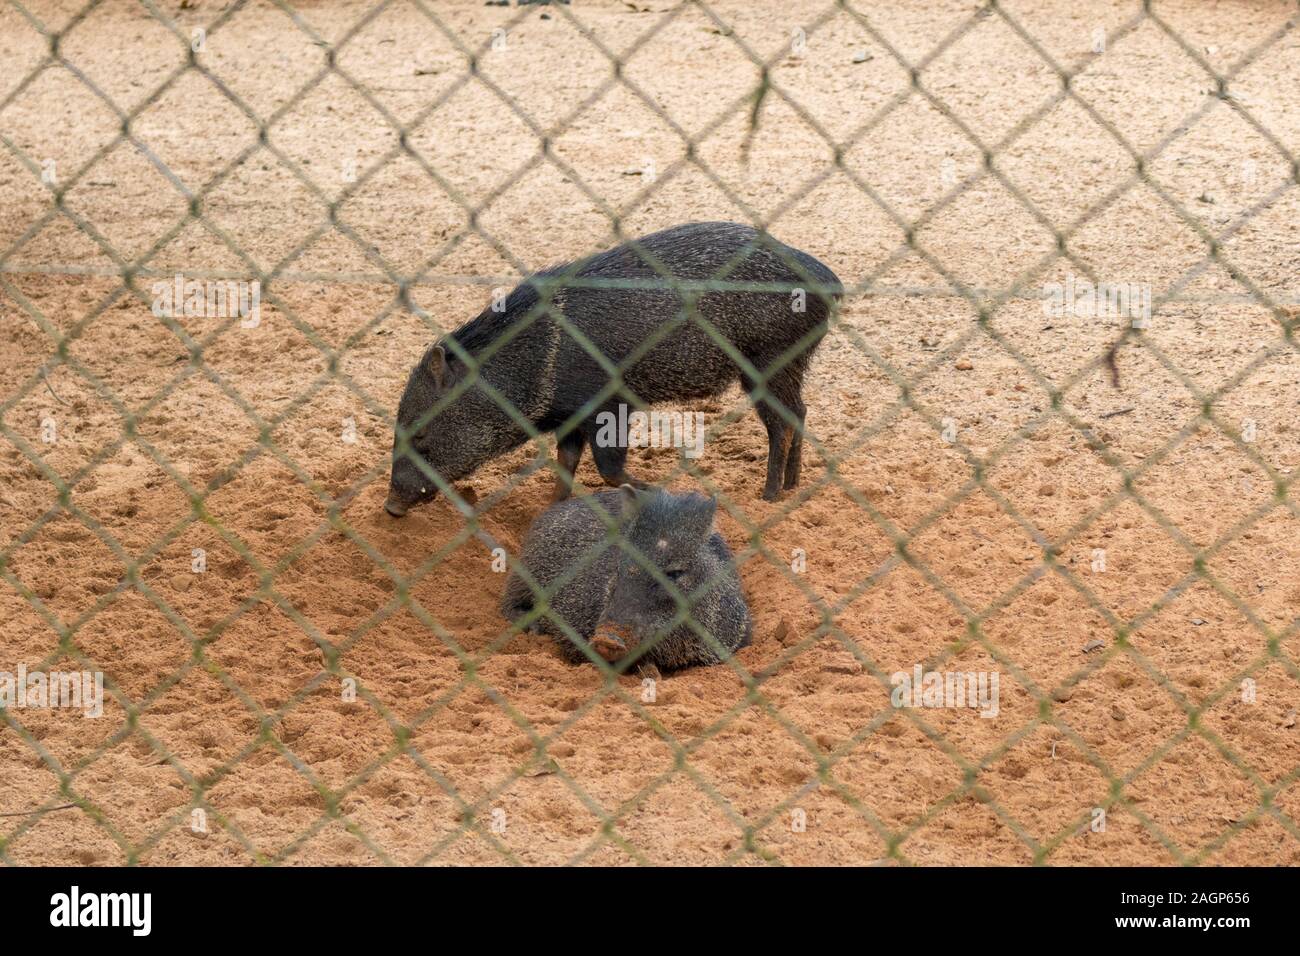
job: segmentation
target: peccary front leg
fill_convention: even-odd
[[[789,410],[798,418],[799,426],[793,429],[785,464],[783,488],[789,490],[797,487],[800,479],[801,469],[801,458],[803,434],[806,415],[806,409],[801,399],[796,399],[797,405]]]
[[[639,489],[648,488],[646,483],[627,474],[626,467],[628,447],[600,441],[596,438],[600,434],[595,415],[584,427],[587,432],[594,462],[603,481],[611,487],[618,487],[627,484]]]
[[[645,489],[650,486],[645,482],[629,475],[626,470],[626,462],[629,449],[616,447],[604,448],[593,447],[593,458],[604,483],[612,487],[619,487],[623,485],[630,485],[638,489]]]
[[[566,499],[571,494],[577,467],[580,461],[586,439],[581,430],[575,429],[557,443],[557,460],[562,472],[557,475],[552,500],[556,502]]]

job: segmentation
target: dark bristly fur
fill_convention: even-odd
[[[756,408],[768,431],[769,451],[764,497],[772,500],[799,481],[802,430],[790,426],[776,402],[801,423],[806,410],[801,395],[803,375],[842,287],[834,274],[818,260],[741,224],[717,222],[683,225],[659,232],[576,263],[554,268],[524,281],[508,295],[503,311],[486,310],[450,335],[463,350],[475,356],[509,329],[522,329],[483,363],[479,374],[541,432],[556,430],[608,383],[607,373],[595,359],[547,313],[521,327],[541,298],[551,294],[550,311],[560,313],[617,367],[666,323],[674,328],[623,373],[625,392],[615,395],[559,440],[559,458],[568,476],[557,486],[557,498],[565,496],[584,447],[590,447],[602,479],[613,485],[627,483],[625,447],[597,447],[598,414],[638,400],[646,405],[716,396],[739,378],[747,392],[757,387],[697,323],[687,318],[686,297],[645,260],[649,257],[678,280],[779,284],[783,290],[804,289],[804,311],[796,311],[791,291],[708,291],[697,294],[697,312],[763,375],[774,401],[762,400]],[[486,462],[525,443],[527,433],[476,383],[419,431],[412,440],[422,459],[448,483],[463,479]],[[409,431],[449,389],[471,374],[448,343],[434,345],[411,373],[398,409],[398,424]],[[407,455],[398,455],[396,439],[388,508],[394,515],[435,496],[437,487]],[[570,273],[579,279],[662,280],[663,288],[599,288],[563,286]],[[782,364],[784,354],[801,341],[805,347]],[[744,251],[738,265],[721,274]]]
[[[579,663],[591,659],[558,622],[563,621],[595,653],[613,663],[637,651],[636,661],[668,669],[719,663],[725,656],[751,643],[751,621],[731,553],[712,525],[717,503],[699,494],[676,495],[661,491],[640,492],[628,486],[554,504],[536,520],[527,534],[520,559],[536,584],[513,572],[508,579],[501,609],[508,621],[517,622],[536,607],[538,595],[548,593],[562,574],[578,569],[549,599],[549,608],[530,628],[553,636],[569,661]],[[690,606],[689,617],[715,640],[720,649],[685,622],[669,628],[680,607],[670,591],[620,546],[608,544],[610,530],[595,508],[599,507],[616,521],[619,534],[670,579]]]

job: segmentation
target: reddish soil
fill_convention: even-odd
[[[877,35],[829,3],[726,0],[678,9],[667,0],[505,9],[459,0],[424,5],[469,50],[509,30],[467,78],[464,53],[413,3],[295,2],[304,30],[263,0],[230,9],[212,0],[162,4],[182,32],[211,25],[199,61],[255,116],[278,116],[261,148],[253,121],[206,77],[190,70],[156,96],[187,48],[136,2],[106,0],[64,33],[59,52],[84,75],[49,66],[20,89],[49,46],[13,7],[0,21],[0,670],[101,668],[116,691],[97,721],[66,710],[11,710],[0,725],[0,860],[28,864],[187,864],[432,862],[1086,864],[1300,864],[1299,528],[1293,500],[1278,501],[1300,462],[1300,359],[1280,331],[1298,296],[1300,35],[1294,29],[1254,54],[1296,11],[1285,2],[1169,2],[1131,30],[1138,3],[1005,0],[1001,6],[1073,80],[1081,104],[1061,96],[1056,72],[997,14],[940,47],[977,9],[972,0],[859,5]],[[527,271],[610,245],[612,210],[632,235],[695,219],[758,219],[858,287],[811,367],[804,486],[777,504],[759,500],[766,438],[738,392],[703,407],[718,429],[691,477],[672,452],[632,452],[643,477],[716,492],[755,620],[755,641],[731,665],[667,675],[645,704],[640,680],[566,665],[545,637],[511,637],[495,608],[503,583],[487,545],[444,500],[393,521],[383,511],[393,408],[410,366],[437,331],[456,327]],[[1041,287],[1085,272],[1175,295],[1118,354],[1119,391],[1101,361],[1125,319],[1044,316]],[[149,310],[154,276],[250,272],[275,270],[256,329],[198,316],[162,323]],[[473,477],[483,536],[512,549],[548,500],[550,477],[521,471],[539,451],[530,446]],[[888,676],[917,666],[1000,673],[999,713],[891,707]],[[776,57],[803,24],[807,49],[778,59],[746,159],[747,113],[761,58]],[[63,30],[81,0],[33,0],[25,5],[49,30]],[[1134,161],[1098,118],[1140,152],[1170,140],[1133,186]],[[294,100],[324,65],[319,40],[340,44],[339,70]],[[125,109],[144,152],[117,141],[122,121],[85,82]],[[423,273],[411,294],[430,326],[396,300],[394,277]],[[1022,284],[986,318],[950,282],[990,298]],[[898,96],[904,102],[836,158],[835,148]],[[64,213],[20,156],[55,169]],[[408,154],[367,172],[399,142],[390,121],[411,124]],[[179,184],[204,193],[205,226],[188,220]],[[880,38],[923,69],[921,95]],[[114,257],[150,269],[126,292]],[[1195,57],[1232,78],[1227,100]],[[998,152],[991,177],[968,133]],[[335,229],[323,203],[349,189]],[[1045,221],[1069,230],[1067,263]],[[1221,236],[1221,262],[1207,261],[1207,236]],[[207,808],[206,833],[190,827],[194,806]],[[1094,29],[1121,32],[1093,54]],[[626,58],[621,85],[605,52]]]

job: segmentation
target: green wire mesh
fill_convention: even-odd
[[[58,503],[0,550],[0,575],[48,625],[56,640],[41,669],[67,658],[104,675],[106,690],[128,716],[119,730],[75,764],[64,765],[24,726],[20,713],[0,708],[4,730],[22,740],[61,783],[46,803],[0,823],[0,859],[15,863],[10,851],[50,809],[70,803],[94,821],[134,864],[201,808],[258,862],[287,861],[328,824],[340,823],[386,864],[394,860],[343,808],[349,796],[394,759],[407,756],[455,802],[460,826],[430,847],[420,862],[430,861],[471,831],[511,862],[518,858],[484,821],[484,814],[517,780],[541,770],[556,776],[601,824],[578,863],[609,843],[641,863],[647,856],[621,833],[617,822],[678,773],[687,776],[744,837],[720,862],[777,859],[759,836],[814,788],[829,787],[857,812],[899,862],[907,863],[906,841],[953,804],[972,797],[987,806],[1041,864],[1090,818],[1082,816],[1040,842],[980,784],[980,774],[1038,728],[1051,726],[1078,749],[1109,785],[1103,808],[1122,807],[1179,862],[1198,864],[1262,817],[1300,839],[1300,830],[1274,799],[1300,777],[1300,766],[1270,785],[1200,719],[1214,704],[1275,662],[1295,679],[1300,671],[1281,646],[1300,626],[1273,629],[1208,568],[1211,560],[1278,507],[1300,517],[1289,495],[1290,481],[1224,421],[1215,404],[1268,359],[1295,349],[1293,313],[1236,267],[1225,246],[1252,218],[1300,181],[1300,163],[1231,91],[1235,79],[1300,24],[1300,10],[1221,74],[1146,1],[1105,37],[1106,48],[1145,25],[1168,37],[1215,85],[1178,128],[1145,150],[1136,147],[1073,88],[1079,72],[1061,65],[1011,10],[992,0],[978,7],[925,56],[911,61],[886,38],[857,3],[837,0],[802,29],[810,38],[836,18],[849,17],[910,77],[907,87],[837,140],[773,72],[787,50],[763,58],[706,1],[686,0],[657,15],[620,59],[583,23],[581,8],[551,4],[547,13],[575,28],[610,64],[607,78],[554,125],[546,128],[477,66],[490,41],[470,49],[429,0],[411,2],[462,56],[467,70],[405,124],[340,63],[340,53],[392,3],[378,2],[331,44],[284,0],[270,0],[322,52],[321,68],[270,115],[260,115],[205,65],[189,34],[150,0],[139,1],[175,37],[184,61],[126,112],[61,50],[61,37],[101,6],[93,0],[55,33],[21,0],[7,1],[49,44],[46,58],[0,102],[0,110],[16,100],[48,69],[67,69],[113,113],[121,131],[68,176],[46,183],[39,163],[0,129],[0,144],[49,191],[49,208],[0,255],[0,286],[50,341],[47,360],[0,408],[2,433],[58,492]],[[844,302],[875,294],[880,279],[902,259],[916,255],[948,284],[932,294],[966,300],[977,320],[915,375],[905,376],[834,312],[830,325],[896,387],[898,399],[837,454],[785,408],[782,416],[819,451],[825,465],[759,523],[683,457],[677,470],[713,493],[748,538],[737,564],[764,562],[777,569],[818,614],[819,626],[756,673],[729,659],[747,692],[688,743],[677,739],[600,658],[603,687],[544,735],[478,670],[518,632],[509,626],[476,654],[466,650],[412,593],[413,586],[469,539],[500,547],[478,519],[538,469],[559,469],[554,459],[538,459],[481,502],[468,502],[435,472],[426,473],[464,518],[464,528],[404,575],[344,519],[343,510],[362,488],[385,477],[384,461],[334,497],[271,439],[277,428],[328,386],[340,386],[391,427],[394,412],[342,369],[342,358],[399,309],[418,315],[434,337],[441,331],[410,295],[463,239],[479,238],[525,275],[530,271],[480,220],[486,206],[541,162],[558,168],[626,240],[619,212],[550,147],[591,105],[617,87],[658,115],[683,142],[684,153],[641,191],[643,201],[687,170],[699,171],[760,230],[778,221],[833,174],[847,177],[903,234],[906,240],[867,275],[844,289]],[[1002,308],[1035,293],[1048,269],[1062,260],[1095,284],[1102,281],[1070,245],[1084,225],[1142,184],[1204,243],[1204,259],[1151,302],[1156,314],[1212,266],[1224,267],[1277,323],[1277,342],[1217,390],[1204,392],[1142,328],[1125,328],[1112,346],[1062,385],[1053,384],[992,322]],[[764,694],[765,681],[819,640],[836,640],[888,691],[891,675],[839,627],[843,611],[901,564],[911,567],[965,620],[964,636],[922,664],[930,671],[978,646],[1031,694],[1038,714],[974,762],[913,708],[866,715],[860,731],[827,752]],[[156,396],[134,411],[68,347],[120,300],[150,303],[146,284],[170,273],[149,265],[169,243],[194,222],[219,239],[261,285],[262,295],[318,352],[325,370],[277,416],[265,418],[203,359],[206,350],[240,319],[234,315],[198,339],[172,317],[159,317],[188,351],[189,361]],[[908,412],[942,434],[942,417],[919,398],[922,384],[980,336],[993,341],[1051,398],[1048,407],[984,455],[955,439],[949,445],[971,468],[966,483],[914,525],[901,528],[839,474],[839,463]],[[1148,171],[1170,144],[1218,105],[1225,104],[1287,163],[1290,177],[1219,233],[1188,212]],[[1132,173],[1064,227],[1052,222],[994,161],[1054,109],[1066,101],[1086,113],[1132,162]],[[1138,481],[1205,425],[1216,429],[1272,481],[1273,497],[1207,547],[1198,547],[1136,489]],[[986,140],[925,83],[927,67],[989,17],[1011,29],[1059,82],[1058,90],[996,140]],[[622,70],[623,62],[690,8],[705,15],[752,65],[756,84],[692,136]],[[1073,384],[1107,365],[1126,347],[1144,349],[1197,399],[1199,414],[1136,467],[1127,467],[1062,400]],[[914,220],[904,216],[842,160],[905,103],[916,99],[946,117],[984,160]],[[1264,650],[1197,706],[1127,638],[1186,590],[1203,581],[1240,612],[1264,638]],[[970,189],[991,178],[1055,238],[1055,248],[996,294],[968,286],[916,237]],[[481,204],[472,203],[410,144],[409,134],[468,83],[479,83],[536,136],[539,154],[507,177]],[[1120,479],[1120,488],[1056,539],[1048,539],[986,476],[1032,434],[1054,420],[1082,435]],[[1058,555],[1066,545],[1126,501],[1141,509],[1187,553],[1189,571],[1173,588],[1131,620],[1117,617]],[[1259,802],[1206,846],[1189,854],[1125,793],[1126,786],[1181,742],[1199,737],[1250,780]],[[1164,690],[1186,718],[1182,728],[1128,774],[1118,774],[1053,708],[1057,699],[1122,654]],[[1115,640],[1056,687],[1042,687],[985,633],[984,623],[1048,574],[1061,577],[1109,627]],[[331,199],[267,133],[327,78],[339,79],[368,103],[396,135],[396,143]],[[745,151],[774,101],[792,110],[830,147],[836,160],[766,212],[753,208],[702,159],[696,147],[738,113],[749,120]],[[391,264],[346,222],[340,208],[398,157],[414,162],[464,211],[464,228],[409,275]],[[824,488],[842,492],[893,544],[894,556],[836,600],[828,601],[764,543],[769,531]],[[985,608],[970,607],[909,545],[981,491],[1036,544],[1042,559]],[[957,765],[963,782],[904,829],[892,829],[834,775],[839,762],[899,713]],[[266,271],[205,213],[205,202],[261,149],[273,156],[328,213],[276,268]],[[690,763],[695,752],[752,707],[778,723],[816,763],[816,775],[758,819],[746,818]],[[207,80],[259,133],[198,191],[190,190],[131,126],[182,79],[195,74]],[[550,757],[547,747],[611,696],[635,713],[673,753],[673,766],[620,804],[607,808]],[[128,259],[64,197],[123,143],[135,148],[186,199],[187,211],[138,258]],[[258,450],[231,464],[204,487],[195,487],[137,429],[137,424],[194,376],[207,381],[240,408],[259,433]],[[392,289],[388,305],[335,348],[277,292],[294,260],[317,239],[335,230],[356,246]],[[423,757],[411,738],[442,709],[469,689],[490,697],[527,736],[532,747],[513,772],[471,801]],[[457,658],[462,679],[411,720],[400,720],[342,662],[347,651],[390,617],[407,610]],[[391,600],[340,641],[324,634],[276,589],[276,578],[326,534],[343,534],[395,584]],[[267,564],[206,508],[206,499],[259,455],[272,456],[317,497],[327,517],[277,563]],[[75,500],[76,484],[131,442],[185,492],[191,511],[137,558]],[[222,766],[196,778],[140,720],[168,690],[197,668],[211,674],[257,721],[260,732]],[[204,523],[253,570],[260,587],[212,627],[197,632],[141,576],[141,569],[196,523]],[[329,787],[279,733],[285,718],[320,686],[346,680],[391,729],[391,744],[342,787]],[[300,626],[324,656],[320,672],[272,711],[260,706],[206,651],[251,608],[269,602]],[[121,437],[64,479],[5,417],[60,365],[81,377],[124,422]],[[15,255],[44,228],[63,219],[112,261],[119,286],[65,333],[10,280]],[[129,590],[144,596],[190,645],[190,659],[145,695],[133,700],[76,642],[79,629]],[[74,517],[122,562],[122,578],[76,619],[64,622],[11,569],[13,555],[63,512]],[[279,753],[319,796],[325,809],[315,823],[269,857],[206,794],[263,748]],[[136,735],[176,771],[192,797],[139,843],[128,839],[105,809],[78,790],[78,778],[114,746]],[[566,435],[607,397],[628,393],[619,376],[659,340],[653,337],[620,363],[602,354],[553,306],[556,291],[594,282],[564,274],[539,282],[540,300],[519,325],[475,357],[452,348],[473,369],[529,324],[546,316],[592,354],[611,379],[605,391],[556,431]],[[758,385],[713,424],[711,435],[748,413],[780,366],[755,370],[693,306],[702,292],[757,290],[729,279],[734,261],[707,282],[681,283],[642,249],[643,258],[685,302],[684,317],[700,326]],[[532,439],[538,430],[502,396],[472,376],[424,418],[475,384],[485,389]],[[212,38],[247,4],[235,0],[204,27]],[[679,620],[690,623],[691,596],[678,593]],[[826,293],[811,283],[759,291]],[[509,15],[507,30],[535,11],[523,6]]]

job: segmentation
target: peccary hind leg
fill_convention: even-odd
[[[765,407],[759,413],[767,429],[769,447],[767,475],[762,496],[763,500],[774,501],[779,497],[782,486],[785,467],[791,442],[791,430],[781,419],[780,414]]]
[[[786,368],[776,373],[767,385],[769,395],[756,403],[756,411],[767,430],[769,446],[767,474],[762,496],[764,500],[772,501],[778,498],[783,487],[789,489],[797,485],[801,461],[801,431],[790,426],[786,414],[792,415],[802,423],[805,411],[801,398],[801,369]],[[745,375],[741,380],[746,391],[752,394],[757,386]]]
[[[531,589],[518,574],[511,574],[507,581],[500,608],[505,618],[513,624],[533,610],[534,604],[534,597]],[[535,621],[522,628],[526,631],[537,632],[537,622]]]

